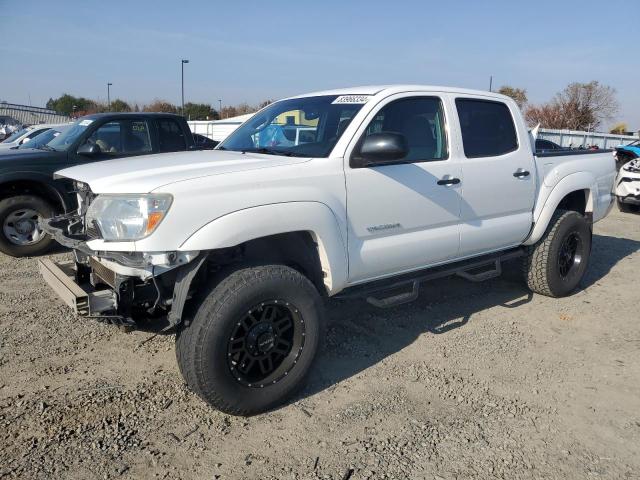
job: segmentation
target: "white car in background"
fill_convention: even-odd
[[[39,124],[22,129],[15,132],[0,143],[0,151],[17,147],[29,141],[33,138],[47,130],[59,124]]]
[[[619,211],[627,213],[636,212],[640,212],[640,159],[634,159],[622,166],[618,173],[615,183],[615,194]]]
[[[59,135],[69,129],[75,123],[62,124],[64,125],[55,126],[40,133],[31,139],[27,142],[25,142],[16,148],[21,150],[30,149],[39,149],[46,148],[45,146],[51,141]]]

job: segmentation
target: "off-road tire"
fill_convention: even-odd
[[[284,402],[301,387],[319,348],[324,334],[324,307],[322,299],[311,281],[294,269],[280,265],[267,265],[240,269],[230,274],[209,290],[191,318],[187,317],[177,332],[176,343],[176,357],[183,377],[190,389],[213,407],[228,414],[246,416],[267,411]],[[237,380],[231,370],[228,360],[229,339],[233,337],[234,330],[248,310],[273,299],[288,302],[296,307],[304,321],[304,342],[294,366],[281,379],[268,385],[254,385],[250,386]]]
[[[7,198],[0,201],[0,251],[8,255],[15,257],[36,256],[41,255],[47,252],[54,240],[48,235],[44,235],[41,240],[34,244],[30,245],[18,245],[14,243],[5,235],[3,227],[5,220],[11,213],[23,208],[35,210],[42,218],[48,218],[54,215],[54,209],[51,204],[39,197],[31,195],[21,195]]]
[[[537,243],[527,248],[523,263],[523,272],[526,283],[532,292],[552,297],[561,297],[570,294],[578,285],[587,269],[591,247],[592,235],[591,228],[585,216],[576,211],[557,210],[554,214],[544,235]],[[559,262],[560,250],[568,236],[575,234],[579,240],[579,250],[580,260],[572,268],[564,278],[560,272]]]

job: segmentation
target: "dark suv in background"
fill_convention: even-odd
[[[82,117],[48,143],[37,148],[21,148],[0,153],[0,251],[16,257],[42,254],[47,250],[53,240],[39,228],[37,220],[76,209],[76,196],[71,182],[64,179],[54,180],[53,173],[64,168],[85,163],[125,157],[199,149],[195,144],[190,130],[183,116],[160,113],[105,113]]]

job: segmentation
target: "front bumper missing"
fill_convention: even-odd
[[[46,282],[60,298],[80,316],[110,320],[114,323],[125,324],[129,323],[124,317],[114,314],[117,310],[117,300],[114,292],[110,289],[104,290],[87,291],[75,282],[74,262],[61,262],[57,264],[49,259],[39,259],[38,264],[40,272]]]

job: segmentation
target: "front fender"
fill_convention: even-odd
[[[563,178],[551,189],[546,198],[539,202],[535,207],[533,216],[534,220],[534,226],[528,239],[523,242],[526,245],[531,245],[537,242],[544,234],[553,215],[561,201],[570,193],[581,190],[585,192],[586,198],[586,212],[594,213],[598,196],[598,186],[596,178],[593,174],[586,172],[579,172],[568,175]],[[544,193],[544,189],[540,192]]]
[[[318,202],[287,202],[253,207],[233,212],[218,218],[205,225],[193,234],[178,249],[182,251],[201,251],[232,247],[251,240],[278,234],[300,231],[310,232],[317,244],[320,262],[325,275],[324,281],[330,296],[343,289],[346,284],[348,275],[348,262],[343,232],[337,219],[332,210],[325,204]]]
[[[63,208],[64,212],[68,212],[77,207],[74,204],[75,197],[64,192],[60,184],[55,181],[50,175],[35,171],[0,171],[0,192],[4,186],[16,182],[32,182],[40,184],[48,195],[53,199],[57,200]],[[33,192],[38,194],[39,192]]]

